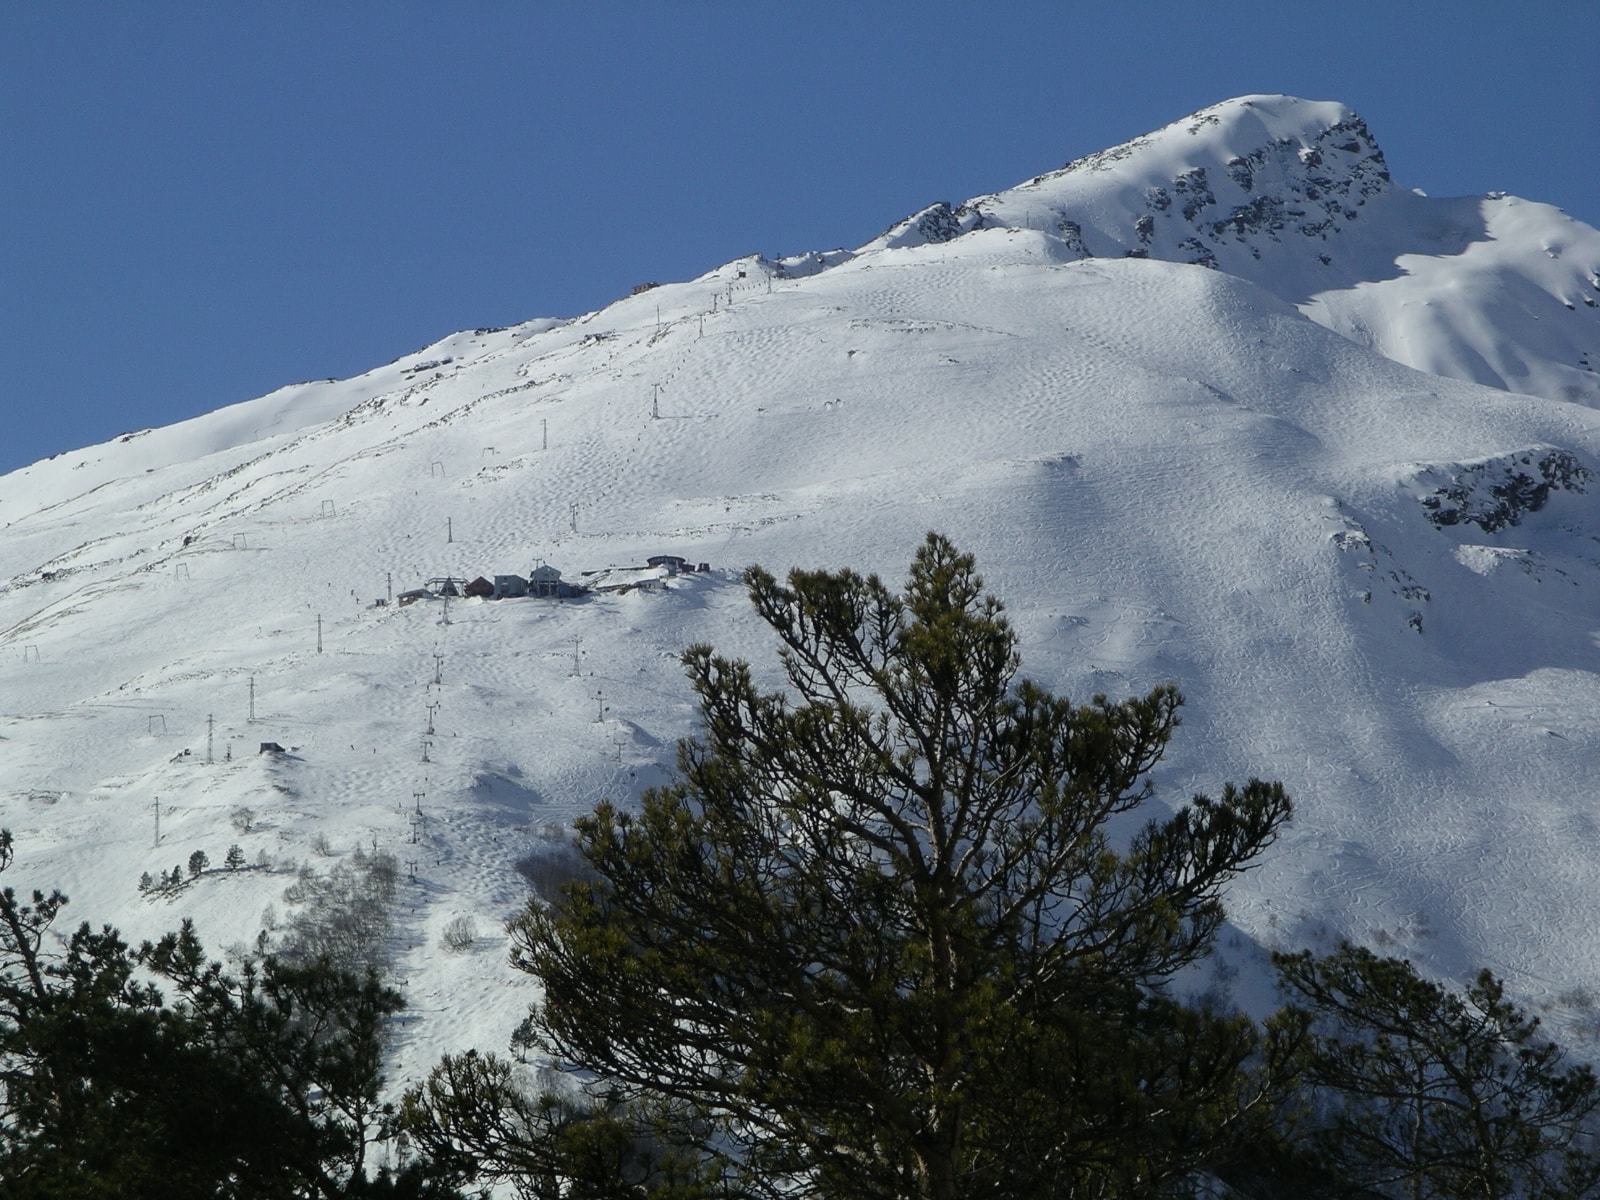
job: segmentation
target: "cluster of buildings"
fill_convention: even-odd
[[[402,607],[420,600],[451,597],[572,599],[591,593],[621,593],[636,590],[663,590],[668,578],[678,575],[709,571],[710,563],[694,563],[677,555],[656,555],[648,558],[644,566],[610,567],[581,573],[582,584],[567,582],[556,567],[540,563],[525,577],[514,574],[497,574],[492,577],[480,576],[470,580],[448,576],[430,579],[426,586],[401,593],[397,601]]]

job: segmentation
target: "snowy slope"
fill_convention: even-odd
[[[362,845],[395,852],[406,872],[397,972],[414,1004],[397,1052],[402,1079],[453,1047],[502,1048],[531,988],[507,967],[498,923],[527,893],[510,865],[550,825],[661,780],[693,713],[675,654],[699,639],[763,663],[770,648],[735,582],[740,566],[849,565],[899,578],[922,532],[936,527],[973,552],[1017,621],[1028,673],[1077,698],[1178,681],[1189,699],[1185,726],[1159,781],[1171,800],[1255,773],[1284,779],[1300,806],[1291,833],[1234,892],[1230,962],[1342,934],[1407,953],[1446,977],[1493,965],[1567,1037],[1591,1038],[1600,949],[1589,781],[1599,770],[1600,412],[1415,371],[1333,332],[1243,275],[1151,258],[1083,257],[1064,237],[1023,225],[830,258],[807,276],[748,259],[568,322],[462,335],[370,375],[248,405],[0,477],[0,822],[20,835],[15,883],[67,889],[77,914],[147,937],[193,915],[212,945],[251,938],[304,860],[324,869]],[[524,574],[542,559],[571,577],[663,552],[713,565],[667,587],[570,601],[499,600],[372,606],[438,575]],[[237,842],[277,870],[208,874],[170,899],[141,898],[136,879]],[[444,925],[473,914],[481,937],[465,954],[440,948]],[[248,835],[229,824],[240,804],[260,815]]]
[[[569,323],[563,320],[540,319],[509,329],[483,329],[459,333],[351,379],[304,382],[167,427],[131,431],[103,444],[56,455],[0,477],[0,529],[11,523],[15,514],[59,505],[69,512],[75,501],[110,482],[205,458],[213,469],[235,465],[269,451],[306,428],[323,423],[380,394],[425,388],[442,375],[456,373],[483,359],[492,357],[522,338]]]

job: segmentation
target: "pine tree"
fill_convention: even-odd
[[[1594,1119],[1600,1112],[1600,1081],[1587,1065],[1568,1065],[1560,1048],[1539,1035],[1539,1023],[1507,1000],[1502,983],[1485,970],[1462,995],[1420,978],[1410,963],[1346,944],[1322,959],[1305,952],[1275,958],[1281,980],[1315,1018],[1305,1068],[1313,1109],[1325,1117],[1310,1135],[1312,1162],[1320,1177],[1374,1196],[1482,1198],[1534,1196],[1555,1200],[1595,1195],[1600,1189],[1600,1156],[1596,1156]]]
[[[518,1083],[516,1068],[495,1056],[470,1053],[445,1058],[424,1084],[409,1091],[402,1105],[401,1125],[422,1135],[428,1169],[443,1179],[491,1186],[507,1185],[529,1200],[560,1197],[601,1200],[708,1200],[714,1195],[734,1200],[739,1193],[712,1193],[683,1123],[672,1121],[669,1113],[602,1097],[589,1099],[564,1089],[530,1097]]]
[[[702,739],[680,748],[680,783],[646,794],[637,818],[604,803],[579,825],[579,848],[592,872],[549,910],[536,901],[511,924],[514,962],[544,987],[529,1030],[557,1062],[598,1079],[597,1101],[630,1101],[683,1118],[674,1135],[693,1130],[704,1178],[733,1181],[748,1194],[928,1198],[1143,1194],[1227,1158],[1271,1105],[1279,1045],[1247,1021],[1184,1008],[1157,988],[1208,951],[1222,917],[1220,889],[1272,842],[1290,807],[1280,786],[1253,780],[1149,822],[1118,850],[1107,826],[1153,796],[1149,776],[1178,722],[1179,694],[1169,686],[1128,701],[1074,705],[1019,677],[1017,637],[967,557],[933,534],[916,555],[903,596],[853,572],[792,572],[785,587],[757,567],[745,574],[752,604],[780,639],[787,694],[758,691],[750,666],[697,645],[684,655],[702,717]],[[437,1152],[497,1153],[422,1120],[418,1135]]]
[[[138,890],[142,893],[147,893],[155,886],[152,877],[147,870],[141,874],[138,884]]]
[[[190,878],[197,878],[209,865],[209,858],[203,850],[196,850],[191,855],[188,861],[188,870]]]
[[[245,863],[245,855],[241,847],[237,844],[231,844],[225,856],[225,865],[228,870],[233,871],[240,869]]]
[[[323,962],[289,966],[270,956],[249,962],[238,976],[207,960],[191,926],[133,952],[110,927],[96,932],[85,924],[63,941],[51,928],[67,901],[58,892],[23,902],[8,888],[0,891],[0,1193],[8,1200],[102,1200],[155,1195],[167,1200],[279,1200],[371,1196],[440,1200],[458,1196],[425,1168],[368,1178],[372,1146],[387,1135],[387,1116],[380,1102],[382,1031],[402,1001],[373,976],[354,976]],[[12,837],[0,830],[0,871],[10,864]]]

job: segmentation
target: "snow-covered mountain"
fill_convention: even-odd
[[[506,966],[498,924],[526,894],[511,865],[549,826],[662,779],[694,716],[675,654],[693,640],[768,663],[771,648],[736,584],[741,566],[851,565],[898,579],[923,531],[936,527],[973,552],[1019,626],[1028,674],[1078,698],[1178,681],[1190,702],[1160,786],[1171,800],[1254,773],[1283,779],[1299,802],[1291,833],[1233,893],[1234,929],[1216,982],[1245,996],[1260,949],[1352,936],[1456,978],[1485,963],[1546,1010],[1554,1030],[1593,1047],[1600,938],[1590,778],[1600,772],[1600,413],[1594,409],[1600,323],[1589,304],[1599,235],[1543,206],[1506,199],[1434,202],[1394,188],[1365,126],[1339,106],[1253,96],[962,207],[928,210],[857,251],[738,261],[574,319],[463,333],[352,380],[307,384],[0,476],[0,821],[20,836],[13,883],[65,888],[77,914],[147,937],[193,915],[212,945],[251,938],[304,860],[320,868],[376,845],[405,865],[396,970],[414,1005],[397,1053],[402,1078],[459,1045],[501,1048],[532,986]],[[612,573],[610,580],[660,585],[574,599],[375,603],[432,579],[623,566],[675,554],[710,571]],[[234,841],[279,869],[209,872],[173,895],[141,896],[135,882],[204,850],[216,864]],[[477,920],[476,946],[449,953],[439,935],[459,915]]]

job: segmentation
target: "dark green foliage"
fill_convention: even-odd
[[[190,878],[196,878],[209,867],[209,856],[202,850],[196,850],[191,855],[188,861],[188,870]]]
[[[1462,996],[1420,978],[1409,963],[1345,944],[1324,959],[1304,953],[1276,957],[1281,981],[1316,1018],[1304,1068],[1314,1107],[1324,1118],[1311,1135],[1310,1160],[1327,1181],[1323,1194],[1359,1194],[1400,1198],[1451,1197],[1581,1197],[1600,1191],[1600,1158],[1595,1157],[1592,1117],[1600,1107],[1600,1084],[1588,1066],[1568,1066],[1560,1048],[1538,1036],[1538,1024],[1505,998],[1503,985],[1485,970]]]
[[[291,965],[269,957],[247,964],[237,977],[208,961],[190,925],[133,953],[113,930],[81,926],[59,950],[48,930],[66,901],[57,893],[22,903],[9,888],[0,893],[0,1192],[9,1200],[56,1198],[303,1198],[366,1195],[444,1197],[447,1191],[422,1189],[419,1175],[367,1182],[370,1148],[385,1135],[386,1114],[378,1102],[381,1032],[401,1000],[372,976],[354,977],[324,961]],[[9,860],[10,834],[0,834],[0,868]],[[151,978],[173,994],[166,1000]]]
[[[755,1194],[891,1197],[1155,1195],[1229,1156],[1270,1111],[1284,1054],[1279,1032],[1161,1000],[1158,985],[1207,952],[1222,916],[1220,889],[1272,842],[1290,807],[1280,787],[1255,780],[1146,824],[1118,851],[1106,826],[1150,799],[1149,775],[1177,724],[1178,694],[1169,686],[1132,700],[1075,706],[1018,677],[1016,636],[966,556],[935,535],[918,552],[903,596],[852,572],[792,572],[785,587],[757,568],[746,574],[752,604],[780,638],[788,693],[759,691],[748,666],[697,646],[684,655],[703,718],[702,740],[681,747],[679,784],[647,794],[637,817],[603,804],[579,826],[579,848],[596,878],[574,882],[554,908],[535,902],[511,926],[515,962],[545,985],[530,1031],[561,1064],[593,1074],[617,1101],[672,1108],[700,1122],[698,1170]]]
[[[699,1200],[728,1193],[716,1190],[704,1155],[694,1144],[691,1124],[670,1106],[626,1105],[611,1099],[586,1097],[547,1079],[534,1095],[517,1080],[515,1067],[495,1057],[471,1053],[443,1058],[424,1084],[407,1092],[400,1121],[432,1168],[453,1182],[506,1185],[524,1200]]]
[[[245,865],[245,855],[241,847],[237,844],[231,844],[225,856],[224,863],[229,870],[236,871]]]

